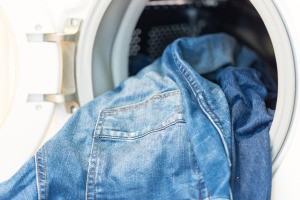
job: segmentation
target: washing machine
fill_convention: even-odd
[[[25,1],[9,0],[0,0],[0,162],[0,182],[9,179],[35,152],[38,148],[55,134],[78,108],[119,84],[123,80],[135,73],[130,69],[132,59],[141,52],[153,59],[159,56],[165,45],[175,38],[188,34],[197,35],[222,31],[231,34],[254,49],[263,57],[269,72],[276,79],[278,95],[275,106],[275,115],[270,132],[273,167],[272,199],[298,199],[298,192],[297,188],[300,184],[300,143],[299,124],[300,118],[299,97],[300,89],[298,80],[300,76],[300,26],[298,25],[300,2],[296,0],[152,0],[64,0],[29,0]]]

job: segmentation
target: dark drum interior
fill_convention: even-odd
[[[131,67],[137,56],[144,56],[149,62],[161,56],[162,53],[166,46],[176,39],[182,37],[192,37],[206,34],[224,32],[233,36],[241,43],[255,50],[263,59],[267,71],[277,84],[277,72],[275,56],[270,37],[264,24],[260,16],[252,5],[250,1],[246,0],[151,0],[147,5],[140,17],[133,33],[130,46],[129,61],[129,75],[135,75],[140,69],[144,67],[142,63],[139,68]],[[269,102],[273,108],[275,108],[276,100],[273,102]],[[277,91],[277,86],[273,89]]]

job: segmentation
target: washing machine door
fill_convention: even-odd
[[[57,94],[59,86],[59,65],[58,48],[56,44],[48,43],[34,43],[29,41],[27,33],[40,33],[41,31],[54,32],[54,28],[51,22],[45,11],[45,5],[38,1],[32,2],[36,4],[31,4],[27,2],[18,2],[7,1],[1,2],[0,13],[0,96],[1,94],[0,106],[0,181],[7,179],[23,165],[33,154],[40,144],[51,121],[54,110],[54,103],[39,100],[40,96],[34,94]],[[42,28],[39,24],[43,24]],[[42,54],[41,52],[47,52]]]
[[[83,100],[85,95],[90,97],[88,101],[94,98],[91,79],[92,69],[91,65],[92,56],[85,52],[92,52],[94,40],[90,38],[95,36],[100,22],[111,1],[107,0],[96,1],[70,0],[63,1],[55,0],[30,0],[20,2],[16,0],[9,1],[5,0],[0,0],[0,61],[0,90],[1,94],[0,109],[0,182],[9,178],[33,155],[40,146],[54,135],[63,125],[72,113],[87,102]],[[100,82],[101,92],[111,89],[113,85],[109,79],[110,74],[105,67],[101,72],[102,78]],[[79,38],[81,30],[87,30],[89,34],[84,36]],[[80,80],[86,76],[90,77],[88,81],[76,82],[76,78]],[[85,19],[90,15],[95,16],[94,18]],[[77,88],[82,88],[79,96]],[[93,6],[97,4],[97,11]],[[77,69],[74,68],[77,62]]]
[[[99,24],[111,0],[94,1],[70,0],[62,2],[58,0],[45,0],[13,1],[0,0],[0,61],[0,90],[1,94],[0,109],[0,182],[10,178],[36,151],[40,146],[55,134],[78,107],[86,103],[82,98],[87,92],[81,92],[79,97],[76,86],[81,85],[82,91],[87,91],[91,101],[94,97],[92,86],[89,81],[83,83],[79,81],[76,85],[76,77],[80,80],[85,76],[91,77],[91,55],[86,54],[82,46],[87,43],[88,52],[92,52],[94,40],[89,37],[95,35]],[[113,88],[113,84],[107,84],[110,74],[102,70],[103,79],[101,92]],[[83,29],[89,30],[90,35],[84,35],[80,40],[80,46],[78,42],[80,33]],[[94,12],[96,23],[92,18],[86,19],[90,12]],[[77,74],[75,78],[75,62],[78,62]],[[83,56],[88,58],[81,62]],[[92,6],[97,4],[97,10]]]
[[[300,123],[299,124],[300,118],[299,95],[300,92],[299,81],[300,72],[298,68],[299,68],[300,58],[299,54],[300,50],[300,42],[299,38],[300,34],[300,28],[298,25],[300,15],[299,10],[300,6],[300,2],[295,0],[279,1],[281,0],[273,0],[281,14],[281,16],[285,22],[286,27],[288,31],[294,54],[295,66],[295,70],[294,75],[296,78],[296,86],[294,89],[296,95],[295,98],[295,102],[293,110],[293,116],[290,122],[289,134],[286,139],[286,143],[284,145],[284,149],[282,161],[279,167],[273,177],[273,182],[272,199],[276,200],[285,199],[299,199],[300,171],[299,173],[300,163],[299,155],[300,149],[300,137],[299,133]],[[292,98],[289,96],[284,97],[287,99]],[[286,122],[283,118],[282,123]]]

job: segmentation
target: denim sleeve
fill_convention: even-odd
[[[85,195],[85,191],[86,175],[93,130],[97,119],[97,111],[88,110],[87,107],[93,107],[97,101],[93,101],[86,107],[81,108],[73,115],[59,132],[42,147],[38,151],[14,176],[7,181],[0,184],[0,199],[67,199],[83,199]]]
[[[33,156],[12,178],[0,184],[0,199],[6,200],[11,199],[19,200],[30,199],[38,199],[37,187],[36,172],[35,158]]]

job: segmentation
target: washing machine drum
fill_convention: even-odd
[[[188,37],[220,32],[224,32],[234,36],[238,41],[250,47],[260,54],[268,72],[273,79],[277,81],[277,101],[271,107],[276,108],[275,115],[270,132],[273,166],[274,172],[283,158],[284,147],[289,136],[289,125],[292,117],[295,95],[295,79],[293,53],[286,29],[278,11],[272,1],[249,0],[199,0],[195,1],[189,0],[178,1],[174,0],[129,1],[112,1],[108,6],[105,13],[100,22],[94,39],[91,64],[92,77],[84,77],[79,75],[84,69],[77,69],[78,92],[80,101],[85,103],[106,90],[116,86],[130,75],[136,74],[143,66],[133,67],[135,60],[141,55],[151,61],[160,56],[167,45],[179,37]],[[81,39],[92,34],[87,31],[81,33]],[[86,44],[81,44],[82,50],[87,51]],[[83,55],[77,63],[85,63]],[[86,87],[91,88],[90,93],[87,93]],[[92,85],[88,86],[84,84],[90,81]],[[97,13],[97,5],[92,13]],[[94,20],[95,14],[89,17]],[[102,80],[106,80],[104,84]]]

